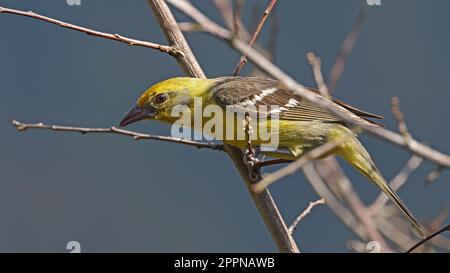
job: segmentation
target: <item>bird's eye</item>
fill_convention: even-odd
[[[165,93],[161,93],[159,94],[155,97],[155,102],[159,104],[164,102],[165,100],[166,102],[167,96]]]

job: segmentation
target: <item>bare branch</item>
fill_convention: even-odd
[[[409,253],[413,251],[424,244],[438,235],[446,231],[450,231],[450,225],[448,225],[443,228],[433,233],[425,238],[421,240],[413,246],[408,250],[407,249],[406,253]]]
[[[365,3],[361,5],[359,12],[353,25],[351,30],[344,40],[338,53],[333,66],[331,70],[330,77],[329,91],[331,93],[335,90],[344,70],[348,57],[357,41],[363,25],[366,19],[367,15],[367,6]]]
[[[239,37],[240,29],[241,26],[243,26],[243,24],[241,20],[241,17],[243,5],[243,0],[236,0],[232,2],[234,3],[233,21],[233,31],[235,36],[236,34],[236,37]]]
[[[185,22],[179,22],[178,25],[181,31],[184,32],[197,32],[204,31],[203,26],[197,23]]]
[[[441,166],[437,166],[437,168],[429,173],[426,178],[426,184],[430,184],[440,177],[443,171],[443,167]]]
[[[31,11],[24,11],[0,7],[0,13],[6,13],[28,17],[40,20],[60,26],[66,28],[82,32],[87,34],[121,42],[125,43],[131,46],[136,46],[149,48],[154,49],[173,55],[182,54],[182,53],[172,46],[162,45],[150,42],[129,38],[118,34],[114,34],[102,32],[79,26],[65,22],[61,21],[35,13]]]
[[[129,136],[136,140],[153,140],[169,142],[191,146],[198,148],[204,148],[216,150],[223,150],[223,145],[219,144],[194,141],[165,136],[153,135],[145,134],[117,128],[113,126],[108,128],[96,128],[76,127],[68,126],[52,125],[48,125],[41,123],[33,123],[29,124],[20,122],[16,120],[13,120],[12,123],[18,131],[24,131],[28,129],[43,129],[55,131],[76,132],[83,134],[100,133],[115,134]]]
[[[412,137],[407,128],[404,116],[400,109],[400,102],[398,98],[396,97],[392,97],[391,100],[391,111],[397,121],[397,123],[399,131],[403,137],[406,144],[408,144]]]
[[[328,87],[325,83],[321,69],[321,61],[313,52],[309,52],[306,56],[309,63],[312,69],[315,80],[318,88],[321,95],[325,97],[329,95]]]
[[[310,214],[312,209],[316,206],[325,204],[325,199],[321,198],[321,199],[309,203],[308,207],[295,219],[289,228],[289,231],[292,235],[297,228],[299,223],[309,214]]]
[[[257,26],[249,43],[249,46],[253,46],[262,29],[262,28],[268,17],[270,13],[275,5],[277,1],[278,0],[271,0],[269,4],[263,14]],[[247,63],[247,59],[245,55],[242,55],[233,73],[234,76],[238,75],[243,67]]]

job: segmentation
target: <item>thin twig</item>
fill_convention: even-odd
[[[446,231],[450,231],[450,225],[448,225],[443,228],[433,233],[425,238],[421,240],[409,249],[405,252],[407,253],[410,253],[419,247],[435,237],[440,234]]]
[[[322,72],[321,65],[321,59],[314,54],[313,52],[309,52],[306,56],[309,63],[312,69],[315,80],[318,88],[321,95],[325,97],[329,95],[328,87],[325,83]]]
[[[352,29],[348,34],[344,40],[338,53],[333,66],[331,70],[330,77],[329,92],[331,93],[335,90],[344,70],[348,57],[357,41],[367,16],[367,6],[364,2],[361,6],[355,21],[353,24]]]
[[[424,159],[418,156],[413,155],[408,161],[398,174],[390,181],[390,186],[394,192],[398,191],[398,190],[408,179],[412,172],[413,172],[420,166]],[[378,214],[388,201],[389,199],[386,194],[381,193],[372,204],[369,209],[372,215]]]
[[[275,165],[280,164],[290,163],[294,161],[293,160],[283,159],[272,159],[270,160],[260,161],[255,164],[255,167],[262,168],[262,167],[271,166]]]
[[[219,144],[194,141],[183,139],[165,136],[153,135],[145,134],[117,128],[113,126],[108,128],[96,128],[78,127],[68,126],[52,125],[48,125],[41,123],[22,123],[16,120],[13,120],[12,123],[18,131],[24,131],[28,129],[43,129],[55,131],[76,132],[83,134],[100,133],[115,134],[129,136],[136,140],[153,140],[169,142],[191,146],[198,148],[204,148],[216,150],[223,150],[223,145]]]
[[[249,43],[249,46],[253,46],[261,31],[263,26],[267,19],[270,13],[275,5],[277,1],[278,0],[271,0],[269,4],[263,14],[257,26]],[[241,70],[247,62],[247,57],[244,55],[242,55],[233,73],[233,76],[237,76]]]
[[[298,159],[286,166],[278,170],[263,177],[263,179],[253,185],[253,190],[258,193],[262,192],[265,189],[271,184],[282,178],[286,176],[291,175],[301,168],[309,162],[320,157],[329,152],[335,148],[343,143],[346,139],[346,137],[339,139],[328,142],[313,149],[302,156]]]
[[[437,215],[429,222],[428,226],[430,231],[433,232],[438,230],[444,223],[448,217],[449,215],[449,208],[450,207],[446,206],[445,207],[441,209]],[[431,245],[435,247],[447,250],[450,250],[450,239],[442,235],[438,235],[431,241],[430,242]]]
[[[234,0],[233,3],[234,3],[233,22],[233,31],[235,36],[236,34],[236,37],[239,37],[240,30],[240,26],[244,25],[243,24],[241,20],[241,16],[243,5],[242,0]]]
[[[310,214],[312,209],[316,206],[325,204],[325,199],[321,198],[321,199],[309,203],[308,207],[295,219],[289,228],[289,231],[292,235],[297,228],[299,223],[309,214]]]
[[[233,30],[233,9],[231,0],[212,0],[215,5],[226,25],[229,30]],[[239,32],[238,36],[241,40],[246,41],[250,41],[251,37],[245,26],[240,19],[237,23],[239,24],[238,29],[239,27]],[[188,3],[184,6],[182,2],[185,0],[166,0],[171,4],[179,8],[185,8],[189,9],[192,5]],[[266,55],[270,55],[270,52],[265,50],[263,47],[256,43],[255,42],[254,47],[256,48],[261,52]],[[227,36],[229,39],[232,35],[232,33],[225,29],[220,27],[223,33],[229,32],[230,36]],[[207,31],[204,28],[203,31]],[[226,35],[221,38],[225,38]],[[273,17],[270,21],[272,22]],[[217,26],[217,24],[213,23],[214,24]]]
[[[440,177],[442,174],[442,173],[444,170],[442,166],[437,166],[437,168],[429,173],[426,177],[425,181],[427,185],[430,184]]]
[[[178,25],[181,31],[184,32],[195,32],[204,31],[203,26],[197,23],[187,22],[179,22]]]
[[[397,122],[398,127],[399,131],[403,137],[406,144],[408,144],[412,137],[407,128],[404,116],[400,109],[400,102],[398,98],[396,97],[392,97],[391,100],[391,111]]]
[[[158,50],[162,52],[168,53],[172,55],[177,54],[183,54],[174,47],[154,43],[130,38],[117,34],[106,33],[65,22],[61,21],[29,11],[24,11],[0,7],[0,13],[6,13],[28,17],[40,20],[60,26],[66,28],[82,32],[87,34],[121,42],[125,43],[131,46],[136,46],[149,48]]]

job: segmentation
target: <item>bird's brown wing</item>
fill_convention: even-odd
[[[282,83],[276,80],[251,77],[224,77],[218,78],[212,89],[216,99],[222,106],[231,105],[244,107],[253,106],[257,107],[266,106],[269,111],[271,106],[278,106],[279,119],[286,120],[311,121],[334,122],[344,123],[341,119],[312,103],[295,94],[291,91],[284,87]],[[366,118],[383,118],[379,116],[360,110],[345,103],[337,99],[333,99],[334,104],[338,110],[352,113],[353,118],[360,120],[364,120],[372,124],[378,124]],[[310,91],[318,94],[318,90],[310,89]]]

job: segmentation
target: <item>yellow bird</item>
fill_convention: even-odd
[[[160,82],[150,88],[140,96],[136,104],[129,110],[119,125],[124,126],[142,120],[157,120],[171,124],[176,123],[180,116],[174,114],[174,108],[181,106],[187,108],[192,116],[192,121],[189,125],[195,128],[196,113],[196,101],[201,103],[201,112],[210,106],[220,107],[225,113],[233,109],[255,109],[259,114],[264,105],[267,114],[277,114],[277,127],[274,123],[274,119],[268,118],[258,123],[257,130],[264,124],[273,130],[271,134],[277,134],[277,151],[267,151],[262,153],[275,158],[296,159],[304,153],[324,143],[346,137],[345,142],[334,149],[328,154],[334,154],[342,158],[377,185],[399,208],[417,231],[423,236],[424,230],[396,193],[392,190],[375,165],[369,154],[345,122],[334,115],[322,109],[290,91],[280,82],[276,80],[253,77],[223,77],[208,79],[177,77]],[[365,122],[374,126],[380,126],[366,118],[383,118],[380,116],[368,113],[353,107],[337,99],[332,99],[334,107],[349,114],[356,120]],[[236,139],[236,132],[242,129],[242,125],[237,122],[232,122],[233,137],[221,139],[226,143],[241,148],[245,148],[245,139]],[[252,144],[256,146],[266,143],[257,132]],[[230,121],[221,117],[223,128],[214,128],[225,132]],[[201,115],[202,126],[201,131],[208,119]],[[320,96],[316,90],[310,90]]]

